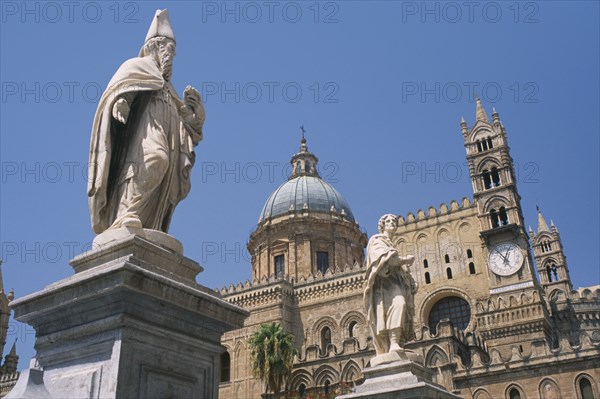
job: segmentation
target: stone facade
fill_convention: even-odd
[[[470,128],[462,120],[461,127],[473,189],[473,200],[466,198],[399,217],[394,241],[401,256],[414,255],[416,259],[411,269],[418,288],[415,298],[415,338],[405,346],[421,354],[433,374],[433,380],[460,397],[479,399],[571,398],[584,399],[600,396],[600,286],[573,290],[559,232],[553,222],[550,229],[539,212],[537,233],[525,228],[512,158],[509,149],[506,131],[495,109],[491,121],[478,100],[475,124]],[[365,322],[363,296],[365,237],[344,201],[324,195],[302,182],[302,178],[320,179],[316,170],[317,158],[309,152],[303,139],[300,151],[292,157],[293,175],[269,199],[248,244],[252,260],[252,280],[222,289],[219,293],[228,301],[251,312],[243,328],[225,334],[222,340],[224,364],[229,366],[222,375],[219,397],[227,399],[260,398],[264,386],[250,375],[247,339],[261,323],[280,321],[295,337],[300,355],[296,358],[289,388],[297,392],[332,391],[339,383],[358,384],[362,382],[362,371],[375,354]]]

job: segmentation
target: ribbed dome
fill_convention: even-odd
[[[344,217],[351,221],[355,221],[354,217],[350,208],[344,198],[330,185],[317,176],[305,175],[295,177],[284,183],[269,196],[264,206],[259,219],[259,224],[267,219],[282,215],[291,212],[301,212],[306,209],[310,211],[325,212],[330,212]]]

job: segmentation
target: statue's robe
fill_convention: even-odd
[[[390,267],[388,263],[392,257],[397,257],[398,253],[390,239],[385,234],[375,234],[369,241],[367,248],[367,274],[366,278],[367,282],[364,293],[365,308],[367,312],[367,322],[371,330],[377,354],[388,353],[390,345],[389,330],[400,329],[405,341],[412,332],[412,308],[414,307],[412,297],[413,284],[411,276],[399,266]]]
[[[88,189],[88,197],[93,231],[98,234],[108,229],[121,227],[123,222],[132,219],[139,219],[143,227],[167,232],[173,211],[178,202],[188,195],[190,188],[190,171],[195,159],[193,148],[202,138],[201,130],[194,131],[186,121],[184,117],[188,111],[170,83],[165,81],[154,59],[150,57],[137,57],[123,63],[111,80],[101,98],[95,116],[91,135]],[[126,124],[121,124],[112,117],[113,104],[120,98],[126,98],[131,108]]]

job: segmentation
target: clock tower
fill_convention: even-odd
[[[529,248],[529,238],[525,228],[517,185],[516,176],[505,129],[495,108],[490,121],[479,99],[476,100],[476,123],[469,129],[464,119],[460,122],[464,141],[474,197],[479,219],[482,250],[487,260],[487,271],[490,284],[490,295],[487,301],[480,301],[477,307],[478,325],[484,338],[510,353],[512,343],[519,341],[539,341],[548,339],[550,328],[548,311],[543,298],[543,292],[535,276],[533,261]]]

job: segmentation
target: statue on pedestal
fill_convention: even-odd
[[[101,98],[94,118],[90,148],[88,196],[93,231],[98,234],[120,228],[149,229],[167,233],[175,206],[190,192],[190,172],[195,160],[194,148],[201,139],[205,113],[199,92],[190,86],[186,87],[183,100],[179,97],[171,83],[172,65],[175,54],[175,37],[171,27],[167,10],[157,10],[139,56],[123,63],[111,80]]]
[[[416,285],[410,273],[409,267],[414,262],[414,256],[401,257],[392,241],[392,235],[397,227],[397,219],[395,215],[387,214],[380,218],[378,228],[380,233],[370,238],[367,248],[367,265],[366,279],[367,283],[364,292],[364,298],[368,324],[372,333],[374,345],[378,356],[393,352],[403,351],[402,344],[412,339],[414,334],[412,322],[414,311],[414,305],[413,296],[416,291]]]

